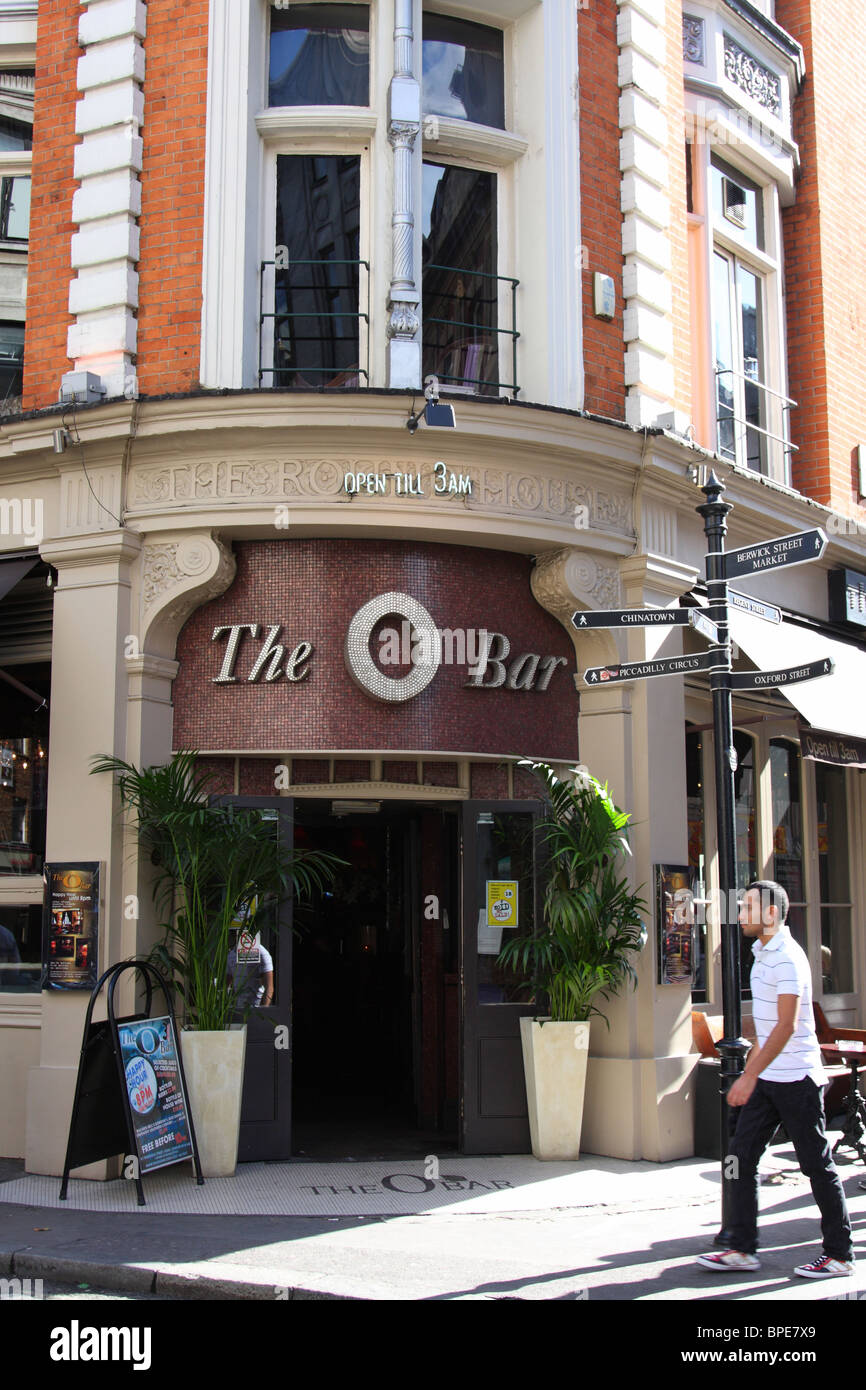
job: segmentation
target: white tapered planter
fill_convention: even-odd
[[[233,1176],[237,1162],[246,1041],[246,1024],[221,1031],[201,1031],[185,1030],[181,1032],[182,1058],[193,1122],[204,1177]]]
[[[575,1160],[579,1157],[590,1028],[589,1022],[556,1022],[525,1017],[520,1020],[521,1037],[527,1093],[532,1152],[536,1158],[544,1160]]]

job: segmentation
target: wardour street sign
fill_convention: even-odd
[[[717,624],[710,620],[701,609],[693,607],[687,610],[692,628],[714,644],[719,644],[719,632]]]
[[[729,588],[727,592],[728,602],[731,606],[774,624],[780,624],[782,620],[782,614],[779,608],[754,597]]]
[[[827,545],[827,536],[820,527],[728,552],[723,557],[724,579],[729,580],[738,576],[750,575],[785,566],[790,566],[820,559]]]
[[[626,663],[606,667],[588,668],[584,673],[583,680],[588,685],[595,685],[601,683],[614,683],[637,679],[677,674],[687,674],[694,671],[705,670],[718,663],[718,654],[711,652],[705,652],[693,655],[666,657],[654,660]]]
[[[744,673],[731,673],[728,677],[728,683],[731,689],[758,689],[768,687],[772,688],[805,681],[832,674],[835,665],[831,659],[825,658],[798,666],[770,671],[759,671]]]

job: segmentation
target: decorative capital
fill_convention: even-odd
[[[388,338],[413,339],[419,330],[420,320],[418,315],[408,303],[395,303],[391,308],[386,330]]]
[[[682,31],[683,57],[685,61],[701,64],[705,63],[704,50],[704,20],[698,17],[684,14],[682,18]]]
[[[400,148],[412,150],[420,128],[418,122],[394,121],[389,124],[388,139],[395,151]]]

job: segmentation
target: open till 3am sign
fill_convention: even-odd
[[[487,885],[487,923],[489,927],[514,928],[518,927],[518,882],[501,880],[496,881],[488,880]]]

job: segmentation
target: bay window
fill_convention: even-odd
[[[20,411],[22,384],[25,309],[30,211],[34,84],[33,70],[0,72],[0,416]]]
[[[762,188],[714,155],[710,165],[710,196],[713,237],[711,287],[717,453],[733,462],[786,482],[788,475],[789,436],[788,413],[791,403],[780,388],[783,375],[779,338],[782,326],[779,305],[779,233],[774,190]],[[766,213],[770,203],[774,218]]]

